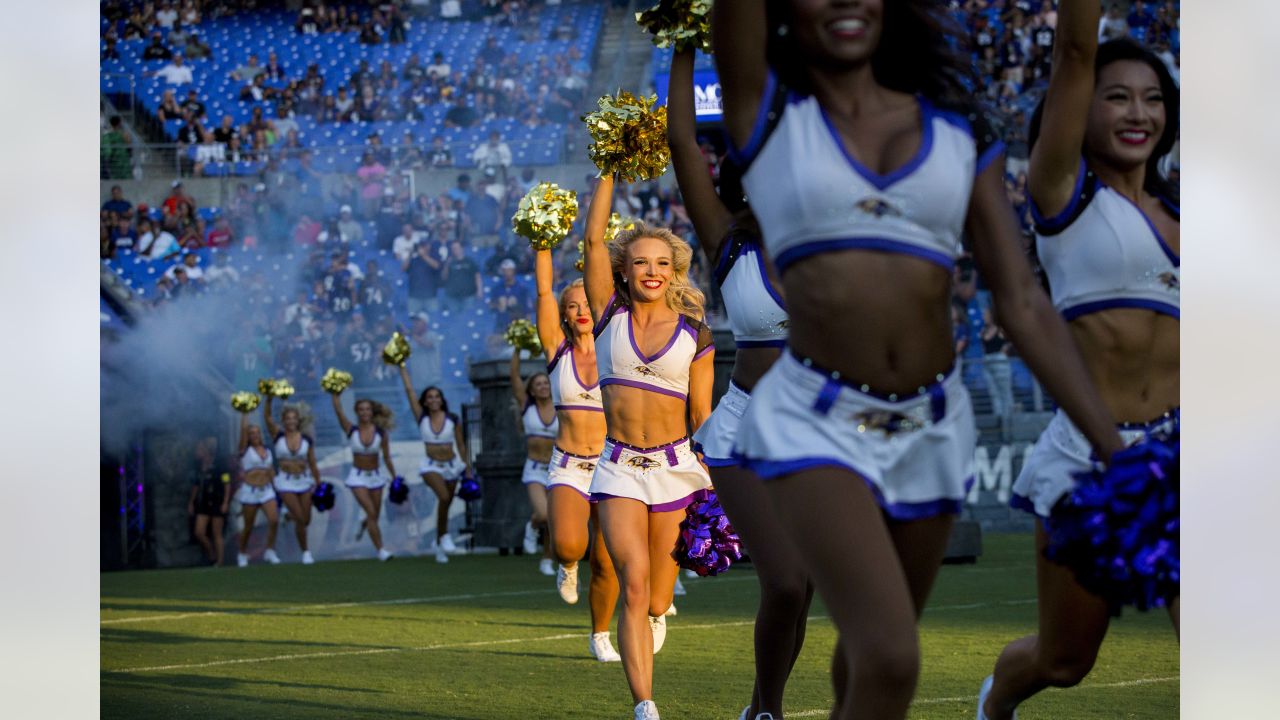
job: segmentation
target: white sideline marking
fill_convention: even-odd
[[[290,660],[392,653],[397,652],[413,652],[558,640],[575,638],[586,639],[586,635],[579,633],[569,633],[542,637],[479,641],[412,647],[398,647],[279,655],[265,657],[222,660],[198,663],[151,666],[105,670],[101,672],[124,673],[206,668],[225,665],[248,664]],[[517,594],[530,594],[548,592],[540,590],[465,596],[442,596],[434,598],[416,598],[300,607],[338,607],[355,605],[394,604],[437,601],[449,598],[457,599]],[[1034,599],[1019,600],[926,607],[926,612],[975,609],[1003,605],[1017,605],[1035,603]],[[724,628],[754,625],[755,619],[738,621],[671,626],[669,630],[691,630]],[[810,615],[808,621],[827,620],[827,615]]]
[[[466,600],[554,593],[554,589],[531,590],[421,597],[304,605],[275,608],[253,608],[144,616],[101,620],[100,625],[116,624],[185,619],[185,618],[230,615],[283,614],[309,610],[319,610],[349,607],[413,604],[420,604],[460,600]]]
[[[1079,685],[1079,689],[1105,689],[1129,687],[1178,681],[1180,676],[1170,676],[1166,677],[1143,678],[1132,680],[1108,683]],[[977,695],[976,691],[973,695],[956,697],[918,698],[912,701],[912,706],[941,704],[962,702],[976,703]],[[831,709],[815,709],[792,713],[787,713],[788,717],[800,718],[805,717],[827,717],[830,713]]]

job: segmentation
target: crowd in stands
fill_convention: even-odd
[[[344,172],[318,164],[313,146],[301,141],[299,119],[359,126],[366,118],[405,119],[432,103],[452,103],[441,118],[442,130],[503,116],[525,123],[568,123],[585,101],[586,65],[571,51],[529,67],[489,36],[469,67],[452,67],[441,53],[409,54],[404,64],[357,62],[352,73],[339,76],[315,63],[290,69],[275,53],[238,58],[228,85],[253,108],[243,123],[224,113],[210,128],[208,99],[192,86],[165,90],[155,112],[159,124],[178,121],[177,140],[197,149],[187,169],[199,175],[207,164],[251,159],[259,162],[253,175],[241,177],[223,208],[199,208],[178,179],[165,198],[126,199],[118,186],[102,208],[100,257],[126,279],[145,304],[162,307],[188,295],[220,293],[250,320],[229,356],[237,388],[251,388],[271,370],[307,385],[330,365],[353,371],[358,383],[395,385],[380,358],[380,349],[393,330],[402,329],[411,341],[414,381],[466,384],[466,363],[509,353],[501,334],[510,320],[533,316],[532,254],[526,242],[510,233],[510,219],[519,200],[540,179],[531,167],[519,167],[502,132],[490,131],[461,159],[441,131],[423,146],[411,128],[394,138],[373,129],[356,144],[359,162]],[[1056,15],[1049,0],[954,0],[951,4],[973,37],[976,67],[1008,147],[1007,190],[1032,243],[1026,189],[1026,122],[1046,83]],[[519,28],[538,27],[521,19],[557,3],[472,1],[434,6],[387,2],[360,5],[307,3],[293,18],[279,23],[293,38],[345,33],[396,45],[411,12],[439,13],[448,18]],[[1012,410],[1012,383],[1030,384],[1029,374],[1009,380],[1009,346],[993,322],[970,257],[956,265],[954,314],[958,355],[981,360],[966,376],[986,382],[998,415]],[[104,55],[120,52],[114,37],[151,40],[139,53],[178,69],[200,40],[201,13],[229,13],[228,6],[187,1],[179,5],[105,3]],[[1128,34],[1152,44],[1175,72],[1178,60],[1177,2],[1114,5],[1098,31],[1106,38]],[[656,181],[618,187],[614,210],[664,226],[697,242],[677,189]],[[129,133],[114,117],[103,139],[104,177],[127,177]],[[403,171],[466,165],[447,192],[417,194]],[[554,255],[559,278],[573,279],[581,221]],[[692,279],[710,295],[713,327],[718,308],[707,262],[697,254]],[[581,209],[588,207],[594,180],[589,175],[576,188]],[[703,147],[714,176],[722,158],[711,141]],[[535,74],[535,95],[530,97],[523,73]]]

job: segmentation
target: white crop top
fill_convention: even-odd
[[[1104,184],[1087,168],[1082,159],[1071,201],[1062,212],[1051,218],[1044,218],[1032,202],[1032,212],[1036,227],[1036,249],[1050,286],[1050,294],[1055,307],[1067,321],[1091,313],[1114,308],[1144,308],[1180,319],[1180,260],[1145,213],[1126,197]],[[1163,199],[1165,205],[1175,216],[1179,215],[1178,207]]]
[[[568,410],[603,411],[601,392],[598,379],[595,384],[588,386],[581,379],[573,357],[573,346],[566,340],[561,345],[547,366],[547,370],[551,385],[552,399],[557,410]]]
[[[240,459],[241,470],[246,472],[263,469],[274,470],[273,455],[269,447],[265,458],[261,457],[255,448],[249,446],[245,450]]]
[[[278,460],[306,460],[309,450],[313,443],[310,437],[302,433],[297,452],[294,452],[289,449],[286,433],[282,432],[277,435],[273,448],[275,456]]]
[[[444,422],[438,433],[432,427],[429,413],[424,413],[419,423],[420,433],[424,443],[441,445],[445,444],[456,445],[455,421],[452,414],[446,413]]]
[[[553,414],[551,424],[546,424],[541,420],[536,403],[531,401],[526,405],[522,415],[522,425],[526,437],[534,437],[555,438],[559,428],[558,416]]]
[[[595,328],[597,362],[600,386],[621,385],[643,389],[681,399],[687,399],[691,363],[714,350],[710,328],[696,319],[681,314],[674,333],[666,345],[653,356],[645,356],[636,344],[628,304],[615,292]]]
[[[360,437],[360,431],[358,426],[353,426],[349,435],[349,445],[353,454],[358,455],[369,455],[376,456],[380,454],[381,450],[381,444],[382,430],[376,427],[371,445],[364,445]]]
[[[915,256],[950,269],[961,252],[961,236],[974,180],[1004,148],[978,115],[968,116],[939,108],[923,97],[918,97],[923,130],[918,151],[906,164],[884,176],[868,169],[849,153],[838,131],[815,97],[785,91],[770,71],[763,99],[749,142],[742,148],[731,147],[730,156],[744,168],[742,184],[763,232],[766,246],[780,272],[801,259],[817,253],[854,249],[881,251]]]
[[[769,280],[759,239],[751,233],[736,228],[724,239],[721,255],[713,273],[721,290],[729,322],[736,344],[740,348],[785,346],[788,333],[788,319],[782,298]]]

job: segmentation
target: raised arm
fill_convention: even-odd
[[[601,177],[593,193],[587,215],[584,237],[584,285],[593,318],[598,323],[615,291],[609,253],[604,240],[604,233],[607,227],[613,199],[614,178],[610,175]]]
[[[406,366],[402,363],[399,367],[399,372],[403,386],[416,422],[421,423],[424,412],[415,394],[411,378]]]
[[[380,433],[381,441],[381,451],[384,461],[389,472],[394,477],[397,475],[391,455],[390,448],[389,434],[385,429]]]
[[[992,290],[996,323],[1003,327],[1036,377],[1088,439],[1099,457],[1106,461],[1123,445],[1112,418],[1093,383],[1064,322],[1035,278],[1022,249],[1018,227],[1003,189],[1004,158],[999,157],[985,169],[975,182],[965,229],[973,240],[974,257],[980,273]]]
[[[340,394],[334,392],[331,396],[332,403],[335,414],[345,436],[349,435],[353,426],[346,417],[340,401]]]
[[[248,427],[249,429],[248,413],[240,413],[240,428],[238,446],[238,455],[242,456],[248,446]]]
[[[263,398],[263,410],[264,422],[267,429],[268,437],[275,438],[278,434],[279,429],[273,418],[272,406],[273,396],[269,393]]]
[[[719,80],[721,85],[725,127],[738,149],[747,146],[764,95],[768,70],[766,55],[768,32],[765,0],[735,0],[714,4],[712,8],[712,41]]]
[[[510,362],[510,379],[512,392],[517,404],[517,408],[523,408],[528,401],[528,396],[524,381],[521,374],[520,349],[514,349]]]
[[[1090,107],[1094,92],[1095,64],[1098,42],[1097,32],[1100,16],[1100,4],[1095,0],[1061,0],[1053,49],[1050,81],[1046,92],[1039,135],[1031,152],[1028,173],[1028,191],[1038,211],[1046,217],[1056,216],[1068,207],[1076,184]]]
[[[720,247],[731,218],[731,214],[716,192],[703,156],[697,143],[693,72],[694,66],[694,53],[691,48],[676,53],[672,60],[668,101],[668,142],[678,183],[686,208],[702,249],[712,264],[720,255]]]
[[[537,298],[536,316],[538,335],[548,360],[554,355],[555,350],[564,340],[558,299],[554,293],[554,264],[551,250],[539,250],[535,257],[535,274]]]

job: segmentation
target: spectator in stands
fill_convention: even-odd
[[[172,29],[178,21],[179,16],[178,12],[170,2],[163,2],[155,13],[155,19],[157,24],[164,29]]]
[[[179,12],[179,19],[186,25],[191,26],[201,23],[201,14],[199,8],[194,0],[183,0]]]
[[[495,312],[495,331],[502,332],[514,319],[529,318],[532,311],[532,303],[528,287],[519,281],[516,275],[516,263],[510,259],[504,259],[499,265],[499,282],[490,293],[489,307]]]
[[[387,172],[386,167],[380,163],[372,151],[366,150],[361,159],[361,164],[355,173],[360,185],[360,192],[362,216],[365,220],[372,219],[379,210]]]
[[[990,308],[983,309],[983,319],[984,325],[979,336],[983,349],[983,371],[992,403],[992,413],[1003,420],[1010,415],[1013,406],[1011,375],[1008,353],[1011,348],[1002,330],[994,321]]]
[[[100,61],[106,61],[113,60],[118,61],[122,59],[117,46],[118,40],[114,37],[104,38],[104,47],[100,56]]]
[[[186,97],[182,102],[181,106],[183,110],[191,111],[193,117],[200,118],[203,122],[206,116],[206,109],[205,104],[199,99],[196,89],[189,89]]]
[[[258,58],[256,54],[251,53],[244,64],[239,66],[230,73],[230,77],[234,80],[241,82],[250,83],[257,77],[265,73],[265,69],[260,66]]]
[[[502,187],[497,182],[495,169],[491,167],[486,169],[480,180],[478,192],[471,193],[465,204],[465,210],[476,243],[486,246],[496,242],[502,220],[500,216],[500,202],[492,195],[485,190],[495,185]]]
[[[1099,23],[1099,37],[1101,42],[1126,37],[1129,32],[1129,24],[1123,8],[1120,3],[1112,3],[1109,10]]]
[[[332,120],[340,122],[350,122],[355,108],[355,101],[348,96],[347,89],[345,86],[338,88],[337,95],[333,100],[333,108],[334,116]]]
[[[480,273],[475,261],[468,256],[461,241],[455,240],[449,245],[450,251],[449,258],[444,265],[442,275],[445,303],[447,308],[453,312],[464,312],[473,308],[483,297],[483,286]]]
[[[101,207],[102,220],[113,223],[120,219],[131,219],[134,212],[132,203],[124,198],[123,189],[118,185],[113,185],[110,190],[110,198]]]
[[[214,134],[206,130],[202,130],[200,143],[195,150],[193,174],[198,176],[212,173],[207,171],[212,169],[207,167],[209,163],[223,163],[226,158],[226,146],[216,140]]]
[[[408,362],[409,373],[420,383],[424,382],[429,385],[439,383],[441,376],[440,346],[444,339],[442,335],[430,329],[429,316],[424,312],[412,313],[407,339],[410,343],[411,353]]]
[[[338,240],[344,243],[351,244],[361,244],[364,239],[364,230],[363,225],[352,218],[352,208],[348,205],[344,205],[340,207],[338,226]]]
[[[199,256],[193,252],[184,252],[179,262],[167,270],[165,274],[176,282],[175,274],[178,269],[182,269],[186,274],[188,280],[200,285],[203,285],[204,272],[199,263]]]
[[[229,248],[234,242],[234,235],[229,220],[224,216],[219,216],[214,221],[214,226],[208,233],[205,239],[205,243],[206,247],[224,249]],[[220,254],[219,257],[223,257],[226,254]]]
[[[316,17],[316,9],[307,4],[300,9],[298,17],[295,22],[294,28],[299,34],[308,35],[315,35],[319,33],[320,29]],[[323,5],[320,10],[323,11]]]
[[[152,73],[152,76],[162,77],[169,85],[178,85],[189,84],[194,81],[193,75],[191,67],[184,64],[184,56],[180,53],[174,53],[170,62],[158,71]]]
[[[163,91],[161,101],[156,113],[157,118],[163,123],[169,120],[180,119],[183,117],[183,107],[177,102],[174,90],[171,88],[167,88]]]
[[[402,136],[400,144],[396,151],[395,163],[401,169],[421,169],[425,167],[425,163],[412,132],[406,130]]]
[[[117,249],[133,249],[137,242],[137,233],[128,217],[120,216],[113,223],[107,224],[104,220],[104,227],[108,227],[106,245],[102,250],[102,257],[113,257]]]
[[[452,154],[449,148],[445,146],[443,137],[437,135],[433,137],[431,146],[428,153],[427,160],[431,167],[450,167],[454,164]]]
[[[441,283],[442,268],[449,256],[446,248],[442,256],[438,251],[443,248],[443,243],[423,241],[415,245],[410,256],[402,261],[401,265],[406,274],[408,299],[407,304],[410,314],[424,310],[435,312],[438,306],[437,293]]]
[[[137,254],[145,259],[153,261],[166,259],[180,251],[176,238],[167,231],[155,226],[148,217],[140,217],[138,223],[138,229]]]
[[[352,114],[352,121],[356,122],[365,121],[374,121],[383,119],[384,109],[382,103],[375,94],[373,86],[367,83],[361,86],[360,93],[355,102]]]
[[[452,74],[451,66],[445,61],[442,53],[437,51],[433,53],[431,62],[426,68],[426,73],[428,77],[438,80],[443,80],[449,78]]]
[[[189,33],[186,43],[182,50],[188,59],[203,59],[211,57],[212,51],[209,45],[200,38],[197,28],[192,28]]]
[[[175,49],[180,50],[185,47],[189,37],[189,33],[182,25],[180,21],[175,23],[173,27],[167,35],[166,42]]]
[[[414,252],[414,248],[424,239],[422,233],[416,230],[411,223],[407,222],[402,225],[400,234],[395,237],[392,246],[392,253],[402,265],[407,263]]]
[[[359,43],[367,45],[374,45],[382,43],[382,35],[371,21],[366,21],[361,26],[358,39]]]
[[[243,102],[262,102],[275,97],[275,90],[266,85],[266,79],[264,74],[258,74],[246,85],[242,87],[239,92],[239,99]]]
[[[495,130],[489,133],[487,142],[477,147],[472,156],[472,161],[481,169],[501,168],[505,171],[512,164],[512,154],[510,148],[502,139],[500,133]]]
[[[441,0],[440,5],[440,17],[444,20],[455,20],[462,18],[462,9],[460,0]]]
[[[262,68],[262,73],[269,81],[282,81],[288,78],[288,70],[279,60],[276,51],[269,51],[267,64]]]
[[[174,180],[171,184],[171,192],[162,202],[162,210],[166,218],[179,216],[185,207],[194,212],[197,206],[195,200],[185,193],[184,184],[179,180]]]
[[[469,106],[465,94],[460,92],[455,94],[452,104],[445,114],[444,119],[445,128],[468,128],[475,123],[477,116],[476,110]]]
[[[144,61],[155,60],[167,60],[171,59],[173,54],[164,43],[160,33],[156,32],[151,35],[150,43],[143,49],[142,58]]]
[[[187,148],[199,145],[203,139],[204,129],[199,119],[193,116],[191,112],[183,110],[181,114],[182,122],[176,132],[176,139],[179,146],[179,158],[183,173],[188,172],[191,166],[192,159],[187,155]]]

